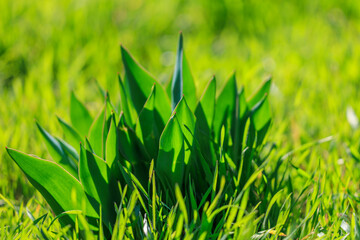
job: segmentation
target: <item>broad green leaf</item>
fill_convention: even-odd
[[[60,124],[63,130],[64,136],[65,134],[65,139],[74,147],[80,145],[78,144],[82,141],[82,137],[80,137],[79,133],[72,127],[67,123],[59,117],[57,117],[58,121]]]
[[[89,133],[89,141],[95,154],[102,157],[103,158],[105,158],[105,144],[108,132],[110,125],[111,117],[110,119],[113,109],[111,105],[108,96],[105,101],[105,104],[102,110],[92,124]]]
[[[8,153],[26,175],[32,184],[44,197],[52,208],[56,215],[58,215],[66,211],[77,210],[82,210],[85,216],[92,218],[99,218],[98,214],[94,209],[87,198],[80,182],[59,165],[57,163],[25,154],[13,149],[7,148]],[[68,224],[75,225],[75,217],[69,215],[61,218],[60,220],[64,225]]]
[[[124,113],[125,118],[127,123],[132,127],[135,121],[133,117],[135,117],[132,110],[130,109],[132,109],[131,102],[129,102],[128,96],[127,96],[124,85],[119,74],[118,73],[118,78],[120,89],[120,103],[121,109]]]
[[[41,134],[45,141],[46,146],[54,162],[58,163],[61,166],[65,169],[72,175],[76,178],[77,178],[77,165],[67,154],[61,143],[44,129],[40,126],[40,124],[36,122],[36,124]]]
[[[223,126],[224,124],[227,129],[229,118],[231,121],[231,117],[235,109],[236,105],[235,106],[236,100],[237,88],[235,76],[235,72],[229,79],[224,87],[222,91],[219,95],[216,102],[215,114],[214,121],[213,125],[216,138],[220,138],[220,132],[222,124]]]
[[[194,110],[196,105],[196,91],[194,81],[191,74],[184,52],[183,47],[183,38],[182,33],[180,33],[177,52],[176,61],[175,67],[172,80],[171,91],[171,106],[173,111],[181,99],[183,95],[188,99],[189,105],[192,110]]]
[[[87,135],[93,120],[90,114],[86,108],[77,98],[73,92],[71,93],[70,110],[70,117],[72,125],[77,129],[82,136],[86,136]]]
[[[266,123],[267,125],[270,120],[271,122],[271,115],[269,103],[267,97],[267,95],[265,95],[252,109],[252,118],[256,130],[259,131],[265,127]]]
[[[121,45],[121,50],[122,58],[125,70],[125,84],[130,94],[130,97],[138,114],[139,114],[143,107],[146,101],[148,95],[150,95],[151,89],[155,82],[158,86],[157,91],[156,106],[163,121],[163,123],[167,121],[171,114],[171,107],[170,102],[166,93],[162,86],[141,66],[137,63],[127,50]]]
[[[119,124],[118,122],[119,137],[120,147],[119,145],[119,150],[123,157],[124,158],[129,161],[131,162],[136,160],[137,156],[136,157],[136,152],[133,145],[131,144],[131,140],[129,134],[129,130],[127,126],[125,124],[124,117],[125,119],[124,114],[121,114],[120,117]]]
[[[87,150],[81,145],[80,148],[79,176],[81,182],[84,187],[85,192],[95,199],[100,203],[100,198],[104,197],[104,194],[108,196],[108,190],[105,188],[108,184],[108,175],[109,169],[106,164],[106,162]]]
[[[100,213],[100,204],[103,211],[102,216],[104,222],[109,229],[111,225],[115,220],[115,211],[113,207],[113,203],[110,192],[114,190],[110,188],[110,181],[109,183],[110,170],[105,161],[101,159],[87,150],[81,145],[80,148],[79,175],[80,180],[85,192],[91,197],[95,199],[99,205],[94,208]]]
[[[85,138],[85,148],[90,151],[90,152],[95,153],[93,150],[89,141],[88,138]]]
[[[245,115],[246,114],[248,110],[247,103],[245,97],[245,91],[243,87],[242,87],[238,95],[239,99],[239,119],[242,120]]]
[[[184,137],[177,119],[176,114],[174,114],[170,119],[165,128],[160,138],[159,152],[156,164],[156,169],[159,175],[163,176],[167,180],[173,188],[177,182],[182,187],[184,168]]]
[[[134,131],[126,125],[123,114],[121,114],[118,126],[119,150],[123,158],[120,162],[123,165],[128,167],[140,181],[145,187],[148,180],[148,174],[146,164],[150,163],[150,159],[146,152],[145,148],[137,137]]]
[[[248,105],[249,109],[252,109],[257,103],[261,101],[261,100],[264,96],[269,94],[270,89],[271,85],[271,81],[272,81],[271,77],[270,77],[264,81],[262,85],[252,96],[248,101]]]
[[[200,107],[199,105],[201,105],[205,118],[206,118],[207,126],[211,129],[213,122],[215,110],[216,90],[216,79],[214,76],[209,82],[202,96],[198,105],[198,107]]]
[[[144,145],[151,158],[156,158],[158,151],[159,142],[160,134],[163,128],[164,128],[164,124],[158,112],[155,108],[156,90],[157,89],[156,85],[153,85],[152,91],[139,115],[138,122],[137,122],[135,131],[140,140]]]
[[[195,132],[195,126],[196,120],[194,115],[191,111],[184,96],[184,98],[183,96],[175,109],[176,115],[176,116],[181,127],[182,131],[184,135],[185,145],[185,156],[184,163],[188,165],[189,158],[190,160],[191,149],[193,145],[193,135]]]
[[[102,156],[103,152],[103,143],[104,131],[106,119],[106,106],[104,106],[102,111],[101,112],[95,119],[92,125],[91,126],[89,133],[89,142],[91,145],[92,149],[97,155]]]
[[[77,169],[77,164],[79,160],[79,155],[75,148],[63,140],[59,138],[56,138],[56,139],[60,144],[63,149],[67,155],[68,157],[72,157]]]
[[[213,139],[211,130],[212,128],[215,110],[216,90],[216,80],[214,76],[210,81],[201,98],[197,106],[195,113],[196,119],[195,136],[199,143],[201,153],[205,158],[211,166],[215,166],[216,156],[214,148],[212,143]]]
[[[188,102],[188,104],[191,110],[194,111],[196,107],[197,101],[198,101],[196,95],[196,88],[194,80],[191,72],[190,69],[185,52],[183,50],[183,66],[182,64],[183,70],[183,94],[186,98]]]
[[[119,155],[118,146],[118,132],[115,120],[115,117],[113,113],[111,117],[111,120],[109,130],[106,141],[105,158],[107,164],[109,168],[112,168],[114,161],[118,161],[120,157]]]

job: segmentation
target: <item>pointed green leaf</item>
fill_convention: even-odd
[[[201,98],[198,104],[195,113],[196,119],[196,127],[195,136],[199,143],[201,153],[204,157],[210,166],[215,166],[216,159],[217,159],[213,145],[212,128],[214,116],[215,109],[216,89],[216,80],[214,76],[210,81]]]
[[[95,207],[98,212],[100,212],[100,204],[103,211],[102,215],[104,223],[110,228],[115,219],[115,209],[113,208],[113,204],[110,192],[111,191],[110,186],[109,178],[110,174],[110,170],[105,161],[93,154],[87,150],[81,145],[80,148],[79,175],[80,181],[83,186],[86,193],[90,196],[96,200],[99,205]]]
[[[269,103],[267,97],[267,95],[265,95],[252,109],[252,118],[256,130],[259,131],[265,127],[271,119],[271,113]]]
[[[82,210],[85,215],[92,218],[98,218],[99,216],[88,200],[79,181],[75,178],[59,165],[57,163],[28,155],[20,152],[16,150],[7,148],[8,153],[26,175],[32,184],[45,198],[57,216],[63,212],[73,210]],[[75,225],[75,217],[69,215],[61,218],[60,221],[66,225],[67,224]]]
[[[151,158],[157,157],[160,134],[163,128],[164,128],[164,124],[158,112],[155,108],[156,90],[156,85],[153,85],[152,91],[145,104],[139,116],[135,131],[140,140],[144,145]]]
[[[77,170],[77,164],[79,160],[79,155],[75,148],[63,140],[59,138],[56,138],[56,139],[60,144],[64,151],[67,155],[68,157],[72,157],[73,161],[75,164]]]
[[[209,82],[200,100],[199,105],[201,104],[207,124],[210,130],[211,129],[213,122],[215,110],[216,90],[216,80],[214,76]]]
[[[96,155],[100,156],[104,158],[105,158],[105,144],[110,124],[111,116],[113,109],[111,105],[108,96],[107,98],[103,109],[97,117],[92,124],[92,125],[89,132],[89,141]]]
[[[184,96],[175,108],[176,116],[181,127],[185,139],[185,154],[184,163],[188,165],[189,158],[190,160],[191,149],[193,145],[193,135],[195,132],[195,126],[196,120],[194,115],[191,111]]]
[[[194,80],[191,72],[190,69],[185,52],[183,50],[183,66],[182,64],[183,70],[183,94],[186,98],[189,106],[192,111],[194,111],[196,107],[197,101],[198,101],[196,95],[196,88]]]
[[[90,129],[89,134],[89,142],[91,145],[92,149],[98,156],[102,156],[103,150],[103,140],[106,115],[106,106],[104,106],[102,111],[101,112],[95,119]]]
[[[184,94],[188,100],[190,108],[194,110],[196,103],[196,91],[194,81],[191,74],[184,52],[183,47],[183,38],[182,33],[180,33],[178,46],[175,67],[172,80],[171,93],[171,106],[173,111]]]
[[[272,207],[281,195],[281,194],[284,189],[282,189],[276,193],[272,198],[268,205],[265,216],[263,222],[264,223],[262,225],[265,230],[266,226],[266,225],[270,211]]]
[[[218,97],[216,103],[214,122],[213,127],[214,125],[214,129],[215,135],[218,139],[220,136],[220,132],[222,124],[223,126],[224,124],[227,129],[229,118],[231,121],[231,117],[235,109],[237,89],[235,76],[235,72],[227,82],[222,91]]]
[[[248,116],[248,112],[247,105],[245,98],[244,88],[241,88],[240,92],[237,94],[235,111],[234,114],[231,129],[231,134],[233,145],[233,162],[237,165],[235,166],[239,166],[238,162],[240,158],[243,148],[242,144],[244,136],[244,132],[246,121]]]
[[[118,126],[119,146],[119,150],[123,158],[121,162],[122,165],[126,166],[131,169],[136,177],[140,180],[140,181],[145,187],[148,180],[148,173],[146,169],[145,164],[151,163],[150,162],[149,156],[148,156],[144,147],[141,142],[137,137],[134,131],[126,125],[123,115],[121,115]],[[128,161],[124,161],[125,158]]]
[[[81,145],[80,150],[79,174],[80,180],[84,188],[85,192],[95,199],[99,202],[104,195],[108,195],[108,191],[106,187],[108,183],[108,172],[109,170],[104,160],[101,159],[87,150]]]
[[[166,122],[171,114],[171,109],[170,102],[166,93],[162,86],[141,66],[137,63],[127,50],[121,45],[121,50],[122,58],[125,70],[125,84],[130,94],[130,97],[138,114],[139,114],[143,107],[154,83],[158,84],[156,103],[156,107],[158,110],[163,122]]]
[[[71,93],[70,110],[70,117],[72,125],[77,129],[82,136],[86,136],[93,121],[93,120],[90,114],[84,105],[78,100],[73,92]]]
[[[175,186],[175,182],[182,186],[184,169],[184,143],[183,134],[175,114],[171,117],[164,130],[160,138],[159,152],[156,164],[156,169],[159,175],[162,175],[171,186]]]
[[[129,130],[125,124],[124,118],[124,114],[121,114],[120,117],[119,124],[118,122],[119,136],[119,141],[120,143],[119,150],[123,157],[124,158],[129,161],[135,161],[136,157],[135,151],[133,147],[135,147],[131,144],[131,140],[129,134]]]
[[[133,111],[131,111],[133,106],[130,106],[131,104],[127,95],[125,89],[124,85],[119,74],[118,73],[118,78],[120,89],[120,103],[121,109],[124,113],[125,118],[127,123],[131,126],[133,126],[134,122],[133,120],[135,117]]]
[[[71,126],[59,117],[57,117],[58,121],[60,124],[63,130],[63,132],[65,136],[65,138],[73,147],[78,146],[78,145],[82,140],[82,139],[77,131]]]
[[[241,121],[247,112],[248,111],[247,104],[245,97],[245,91],[243,87],[242,87],[238,95],[239,99],[239,118]]]
[[[41,134],[45,141],[46,146],[54,162],[58,163],[60,165],[76,178],[77,178],[77,164],[68,156],[60,142],[55,138],[51,135],[36,122],[36,124]]]
[[[108,135],[106,141],[105,158],[106,162],[110,169],[113,165],[114,161],[118,161],[120,157],[119,155],[118,146],[118,136],[114,113],[110,118],[111,118],[111,121]]]
[[[265,80],[260,88],[254,93],[252,97],[251,96],[248,102],[248,105],[249,109],[252,109],[264,96],[269,94],[270,89],[271,85],[271,82],[272,80],[270,76],[269,78]]]

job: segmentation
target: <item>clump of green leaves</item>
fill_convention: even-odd
[[[139,65],[125,48],[121,47],[122,58],[125,71],[124,81],[119,76],[120,96],[120,109],[115,108],[106,92],[104,96],[104,106],[95,119],[73,93],[71,97],[70,116],[71,124],[58,117],[65,139],[54,137],[37,123],[40,132],[53,160],[46,160],[8,148],[9,154],[47,201],[63,225],[70,225],[81,232],[92,231],[108,238],[130,233],[134,238],[142,237],[169,238],[184,235],[203,239],[211,234],[221,235],[231,231],[242,225],[242,219],[248,200],[254,207],[262,196],[249,190],[257,179],[266,178],[262,174],[266,161],[266,157],[259,157],[265,137],[271,122],[271,117],[268,96],[271,80],[267,79],[259,89],[250,99],[246,100],[244,89],[238,88],[235,74],[232,74],[221,91],[217,93],[215,76],[210,80],[201,97],[197,98],[195,84],[183,48],[183,38],[180,34],[175,67],[172,79],[166,88]],[[248,219],[255,219],[254,212],[248,215]]]

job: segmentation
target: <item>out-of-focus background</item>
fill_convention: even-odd
[[[183,31],[186,52],[197,86],[199,97],[202,89],[215,73],[220,89],[228,76],[235,70],[239,85],[244,85],[248,97],[268,75],[272,75],[273,81],[270,98],[274,120],[268,139],[284,149],[290,150],[317,139],[333,135],[339,144],[320,151],[323,157],[335,154],[337,158],[346,158],[345,143],[356,143],[359,136],[356,113],[360,115],[360,43],[360,4],[352,0],[258,1],[238,1],[230,0],[208,1],[204,0],[196,1],[177,0],[173,1],[149,1],[139,0],[123,1],[77,0],[51,1],[1,0],[0,8],[0,193],[10,199],[25,200],[34,195],[34,189],[27,184],[24,176],[15,164],[10,160],[5,151],[5,145],[44,157],[48,156],[33,120],[38,120],[45,128],[55,135],[61,134],[56,118],[56,114],[69,121],[68,111],[71,90],[91,109],[94,116],[99,106],[100,95],[96,82],[103,88],[108,90],[114,102],[118,100],[118,90],[117,73],[123,74],[119,44],[126,46],[138,61],[165,85],[172,73],[179,31]]]

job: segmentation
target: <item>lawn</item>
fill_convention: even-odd
[[[196,88],[195,96],[198,101],[209,82],[215,74],[218,95],[235,72],[237,87],[244,86],[244,96],[248,101],[268,76],[272,78],[270,91],[267,97],[270,105],[272,120],[264,142],[258,146],[258,158],[251,167],[255,177],[248,191],[243,191],[239,205],[244,208],[243,217],[218,229],[214,226],[206,230],[204,222],[196,221],[193,211],[188,211],[189,223],[180,226],[185,214],[180,195],[175,195],[179,206],[165,214],[161,212],[160,198],[165,201],[165,196],[156,196],[158,208],[148,207],[157,213],[157,234],[148,238],[199,238],[204,231],[203,238],[227,238],[280,239],[341,239],[346,236],[350,239],[360,239],[359,219],[360,183],[360,138],[358,117],[360,113],[360,73],[358,65],[360,61],[360,5],[354,1],[327,0],[294,2],[266,1],[233,1],[223,0],[212,3],[204,0],[196,1],[112,1],[57,1],[37,2],[0,0],[0,155],[0,235],[1,239],[56,238],[63,236],[73,240],[81,236],[78,229],[73,230],[54,219],[55,215],[43,197],[31,184],[6,151],[5,146],[52,160],[36,122],[53,135],[63,138],[63,132],[57,116],[71,123],[70,105],[72,92],[88,108],[91,116],[95,117],[102,108],[103,90],[107,91],[115,109],[122,109],[118,74],[124,79],[125,72],[120,45],[126,47],[135,59],[156,78],[159,83],[167,86],[173,75],[176,61],[179,32],[184,34],[184,47]],[[231,193],[223,193],[215,210],[230,204]],[[131,198],[130,186],[124,204],[133,202],[138,208],[145,207]],[[220,176],[210,197],[211,201],[219,193],[221,181]],[[160,235],[173,217],[175,222],[168,235]],[[132,226],[125,229],[128,237],[140,230]],[[182,195],[187,209],[190,196],[183,191]],[[256,170],[266,161],[261,174]],[[93,232],[85,231],[88,238],[94,237]],[[221,224],[221,216],[213,221]],[[225,210],[220,214],[232,215]],[[199,214],[206,211],[201,208]],[[79,216],[80,222],[85,220]]]

